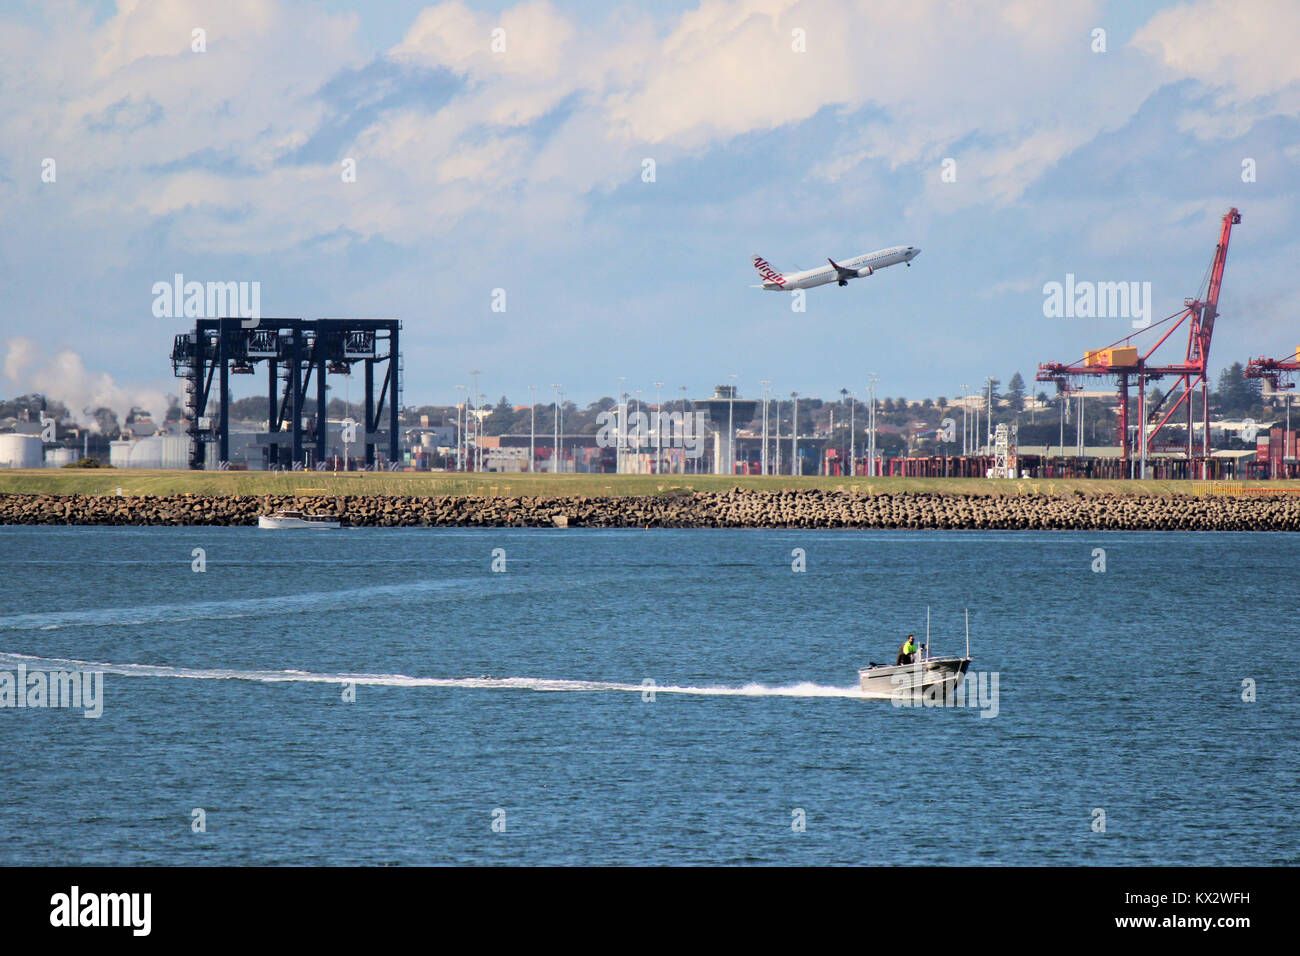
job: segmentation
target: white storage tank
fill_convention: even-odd
[[[70,464],[77,460],[77,458],[72,449],[64,446],[57,446],[46,450],[44,458],[46,467],[55,468],[60,468]]]
[[[161,467],[165,469],[187,469],[189,462],[189,437],[184,435],[177,436],[167,435],[160,438],[162,448],[161,455]]]
[[[110,441],[110,465],[115,468],[124,468],[129,467],[130,451],[132,443],[126,440]]]
[[[148,437],[135,440],[130,448],[128,464],[128,468],[157,469],[162,468],[162,439],[157,437]]]
[[[162,435],[129,440],[110,442],[110,464],[116,468],[159,469],[187,469],[189,457],[189,440],[187,436]]]
[[[42,440],[39,436],[7,433],[0,435],[0,467],[11,468],[40,468],[44,461]]]

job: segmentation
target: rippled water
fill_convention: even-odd
[[[242,528],[0,528],[0,570],[8,587],[0,623],[0,671],[94,665],[104,671],[103,717],[85,720],[77,710],[1,709],[0,863],[922,863],[1271,864],[1299,862],[1295,694],[1300,655],[1294,624],[1300,537],[1276,534],[842,531],[616,531],[366,529],[282,533]],[[973,671],[996,676],[997,707],[903,708],[856,692],[857,667],[890,659],[908,631],[923,634],[929,604],[936,652],[963,651],[962,608],[971,608]],[[206,811],[207,832],[192,832],[193,809]],[[193,548],[205,549],[206,572],[192,571]],[[807,572],[792,572],[793,549],[805,551]],[[505,573],[492,572],[493,549],[504,549]],[[1244,680],[1254,681],[1257,701],[1242,701]]]

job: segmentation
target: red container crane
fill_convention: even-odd
[[[1274,359],[1262,357],[1249,361],[1244,373],[1247,378],[1258,378],[1268,380],[1273,391],[1280,391],[1294,388],[1292,374],[1300,369],[1300,347],[1285,358]]]
[[[1207,478],[1210,453],[1208,362],[1232,227],[1242,219],[1235,206],[1223,215],[1220,236],[1201,296],[1184,300],[1184,309],[1139,332],[1135,332],[1102,349],[1088,352],[1083,360],[1073,363],[1040,363],[1036,380],[1056,382],[1058,393],[1070,392],[1070,379],[1112,377],[1118,378],[1118,404],[1122,458],[1127,462],[1134,457],[1129,435],[1130,387],[1136,379],[1139,408],[1139,455],[1144,461],[1151,442],[1181,406],[1186,411],[1186,454],[1189,462],[1198,461],[1202,478]],[[1188,332],[1184,362],[1162,364],[1152,361],[1153,354],[1185,323]],[[1147,409],[1146,384],[1176,375],[1182,390],[1175,386],[1151,409]],[[1193,395],[1200,386],[1203,430],[1201,456],[1193,455]],[[1146,352],[1128,346],[1136,337],[1156,332],[1168,325]],[[1176,394],[1176,398],[1161,414],[1167,401]]]

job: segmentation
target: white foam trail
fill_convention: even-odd
[[[0,669],[23,663],[30,670],[96,671],[124,676],[210,680],[241,680],[266,683],[312,683],[480,689],[509,689],[556,692],[647,692],[709,696],[828,698],[873,699],[876,695],[863,693],[859,687],[834,687],[805,682],[776,687],[754,683],[738,686],[685,686],[524,677],[433,678],[391,674],[341,673],[316,673],[297,670],[252,670],[217,668],[191,668],[144,664],[118,664],[0,652]]]
[[[326,592],[317,591],[280,595],[260,595],[256,597],[128,607],[103,607],[80,610],[14,614],[0,617],[0,630],[51,630],[66,627],[112,627],[145,625],[193,620],[226,620],[270,614],[287,614],[329,606],[354,606],[363,601],[378,597],[409,598],[413,594],[423,603],[455,599],[465,582],[459,578],[442,578],[334,589]],[[527,588],[521,581],[498,586],[498,593],[519,593]]]

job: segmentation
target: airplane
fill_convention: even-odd
[[[773,291],[786,291],[811,288],[835,281],[842,287],[851,279],[870,276],[879,269],[902,262],[910,266],[911,262],[922,250],[917,246],[895,246],[838,262],[828,258],[829,266],[786,274],[782,274],[757,254],[752,257],[753,264],[764,280],[761,286],[753,287]]]

